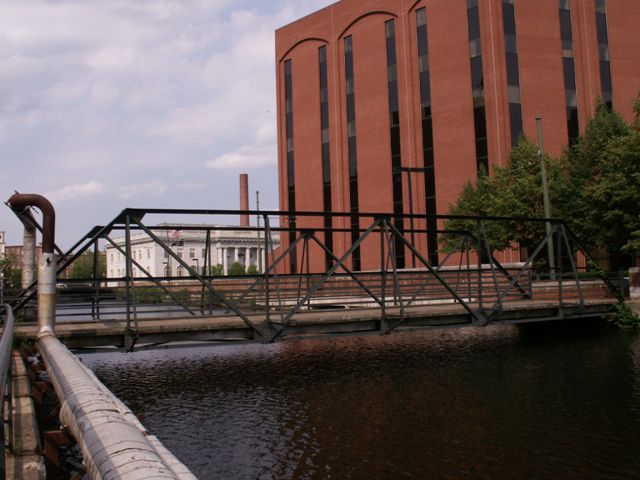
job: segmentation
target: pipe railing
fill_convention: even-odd
[[[0,419],[4,419],[5,411],[5,403],[7,407],[8,428],[6,430],[3,424],[0,430],[0,444],[3,450],[0,455],[0,478],[4,479],[6,475],[5,460],[5,448],[11,449],[12,445],[12,390],[11,359],[14,329],[14,317],[12,308],[6,304],[0,306],[4,311],[4,321],[2,327],[2,336],[0,342]],[[8,435],[9,445],[6,445],[5,431]]]
[[[19,216],[32,207],[37,207],[43,212],[43,251],[38,271],[38,347],[45,362],[48,374],[61,404],[60,421],[69,430],[81,449],[89,478],[102,480],[113,479],[139,480],[144,479],[196,479],[154,436],[149,434],[131,411],[100,382],[94,374],[55,337],[56,281],[57,262],[54,248],[55,212],[50,202],[40,195],[26,194],[14,194],[7,203]]]

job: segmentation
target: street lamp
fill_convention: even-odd
[[[551,216],[549,195],[544,157],[544,152],[542,132],[542,117],[537,114],[536,119],[538,135],[539,149],[539,156],[542,180],[544,216],[548,220]],[[553,241],[551,234],[552,229],[550,221],[546,220],[545,224],[548,241],[547,245],[549,266],[550,268],[550,279],[555,279],[555,266]]]

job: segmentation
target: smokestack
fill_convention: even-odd
[[[248,174],[240,174],[240,210],[245,211],[249,209],[248,184]],[[240,214],[240,227],[249,227],[249,214]]]

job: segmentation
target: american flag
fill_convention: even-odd
[[[178,230],[172,230],[174,231],[170,232],[169,237],[173,240],[178,240],[182,238],[182,231],[177,229]]]

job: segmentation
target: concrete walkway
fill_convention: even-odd
[[[8,426],[5,422],[6,439],[12,438],[13,450],[5,449],[6,455],[6,479],[35,480],[44,480],[46,476],[44,460],[41,454],[42,450],[29,378],[26,367],[22,358],[18,352],[14,352],[12,360],[13,388],[13,408],[11,413],[13,417],[13,427],[12,432],[8,432]],[[7,404],[5,404],[5,416],[9,414]]]

